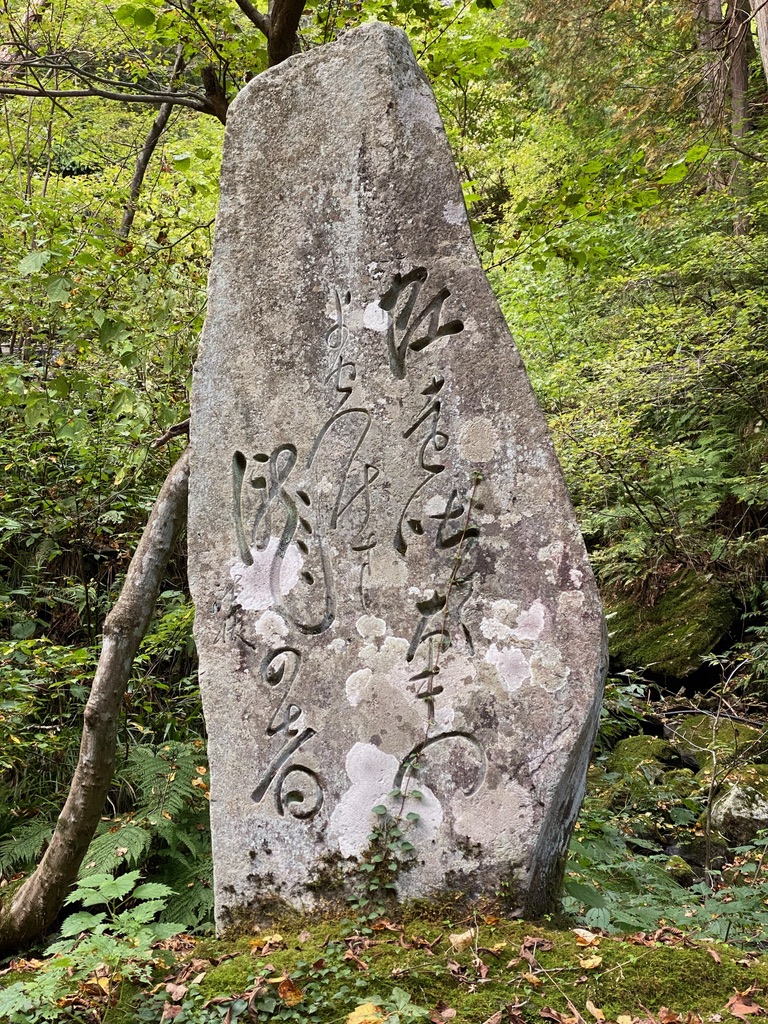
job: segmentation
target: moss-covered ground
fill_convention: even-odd
[[[164,1006],[167,1020],[176,1012],[180,1021],[202,1019],[203,1008],[234,1008],[234,1019],[328,1022],[343,1021],[358,1006],[371,1002],[381,1007],[385,1018],[408,993],[410,1000],[398,1020],[418,1019],[416,1007],[426,1011],[422,1018],[483,1024],[503,1010],[502,1020],[540,1021],[544,1017],[615,1021],[620,1018],[667,1022],[691,1014],[714,1021],[734,1019],[727,1007],[734,994],[752,990],[749,998],[759,1006],[768,1005],[768,957],[713,943],[693,943],[671,928],[649,936],[607,936],[549,924],[505,920],[488,913],[455,919],[421,915],[362,923],[308,919],[227,941],[203,940],[181,956],[175,967],[156,982],[154,998],[159,1020]],[[107,1024],[136,1019],[146,995],[135,991],[106,1017]]]

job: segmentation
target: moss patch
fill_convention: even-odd
[[[456,1009],[458,1022],[485,1021],[505,1005],[519,1004],[525,1021],[537,1021],[545,1005],[570,1014],[568,1000],[588,1019],[588,999],[614,1021],[619,1014],[645,1017],[663,1005],[679,1013],[721,1013],[735,989],[768,985],[768,959],[762,957],[745,964],[743,952],[717,945],[718,962],[707,951],[713,944],[638,944],[626,938],[597,936],[593,946],[581,945],[575,932],[537,924],[476,915],[453,921],[411,918],[407,925],[383,921],[360,929],[349,922],[307,920],[301,932],[274,929],[282,938],[279,949],[263,948],[265,933],[250,940],[252,949],[209,969],[199,987],[199,999],[251,993],[261,978],[260,1018],[320,1022],[341,1020],[358,1005],[371,1001],[387,1006],[396,988],[408,993],[413,1003],[431,1012],[440,1005]],[[302,993],[292,1012],[279,993]],[[290,978],[295,989],[280,989],[281,979]]]
[[[693,757],[699,764],[700,769],[712,769],[713,751],[716,755],[719,769],[730,763],[768,763],[768,738],[762,730],[740,722],[725,718],[717,720],[712,715],[700,714],[673,716],[670,729],[674,746]]]
[[[683,677],[700,666],[702,657],[707,656],[732,625],[736,615],[736,609],[727,589],[722,584],[685,570],[673,577],[667,589],[649,609],[628,600],[606,601],[608,613],[613,613],[609,620],[610,650],[619,666],[633,669],[651,667],[655,671],[671,677]]]

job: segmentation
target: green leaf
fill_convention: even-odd
[[[152,899],[151,900],[164,898],[175,894],[175,891],[165,884],[153,882],[148,882],[137,887],[132,894],[134,898],[139,899]]]
[[[46,281],[45,286],[46,293],[50,301],[56,303],[62,303],[67,301],[70,295],[70,291],[72,282],[66,277],[62,276],[52,276]]]
[[[378,805],[372,808],[372,813],[377,815],[382,816],[387,814],[387,808],[383,805]]]
[[[91,931],[107,917],[104,912],[93,914],[84,911],[73,914],[66,918],[61,927],[61,935],[65,938],[74,936],[87,931]]]
[[[51,252],[47,250],[37,250],[29,253],[19,262],[17,270],[23,276],[27,276],[39,273],[52,256]]]
[[[188,151],[184,153],[172,155],[172,159],[175,165],[178,170],[187,170],[191,164],[191,155]]]
[[[708,154],[710,148],[708,144],[701,143],[691,147],[687,152],[684,159],[686,163],[694,163],[700,161]]]
[[[99,339],[103,346],[110,346],[118,344],[124,341],[128,338],[129,334],[127,326],[123,321],[105,318],[102,323],[99,330]]]
[[[659,180],[658,184],[674,184],[683,180],[688,174],[688,169],[684,162],[675,164],[667,168],[663,175]]]
[[[155,15],[153,11],[148,8],[144,7],[138,9],[133,12],[133,22],[137,27],[146,28],[153,24],[155,20]]]
[[[567,879],[564,884],[566,892],[588,908],[603,908],[608,905],[602,894],[597,891],[594,886],[576,881],[572,879]]]

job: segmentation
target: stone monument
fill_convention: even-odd
[[[262,74],[239,94],[229,111],[206,323],[193,390],[189,547],[202,692],[209,737],[217,921],[221,927],[241,915],[262,915],[278,903],[310,908],[334,897],[370,852],[373,824],[396,820],[408,845],[396,882],[402,898],[452,890],[472,896],[502,894],[510,906],[534,915],[556,902],[564,852],[579,805],[598,715],[605,665],[604,624],[596,588],[544,419],[475,251],[455,168],[432,93],[401,30],[372,23]]]

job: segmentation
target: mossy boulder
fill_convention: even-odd
[[[671,769],[682,768],[686,766],[680,754],[670,742],[661,738],[640,734],[620,740],[605,761],[605,767],[608,772],[615,772],[628,775],[635,774],[640,771],[649,778],[653,775],[658,776]]]
[[[648,668],[667,677],[683,677],[700,667],[703,657],[709,654],[730,628],[738,612],[727,588],[714,579],[686,570],[673,575],[666,590],[651,607],[643,607],[635,601],[605,598],[609,617],[609,646],[612,657],[621,668]]]
[[[667,730],[671,744],[681,753],[694,759],[701,770],[712,771],[714,755],[718,769],[747,761],[751,764],[768,763],[768,735],[763,729],[732,719],[697,713],[669,716]]]
[[[751,843],[761,830],[768,830],[768,765],[746,765],[728,777],[724,788],[714,801],[711,816],[712,825],[733,844],[741,845]]]
[[[683,756],[665,739],[638,734],[620,741],[605,761],[606,774],[599,784],[602,802],[614,810],[632,810],[632,835],[666,844],[678,837],[679,821],[675,819],[674,809],[695,799],[701,787],[692,770],[686,766]]]

